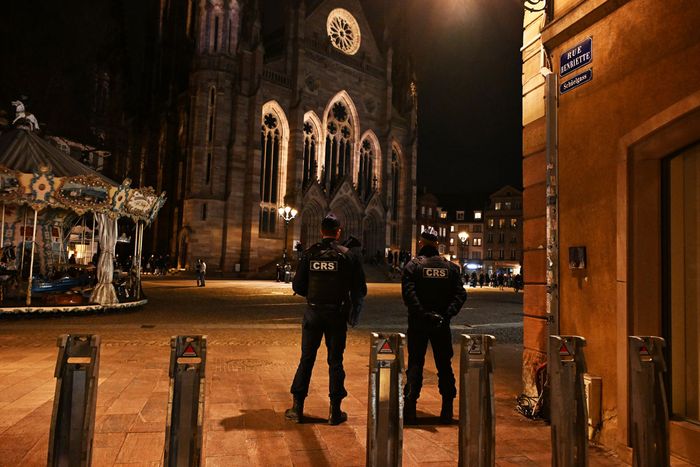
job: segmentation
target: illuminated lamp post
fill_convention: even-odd
[[[288,228],[289,224],[296,216],[298,212],[297,210],[287,205],[278,208],[278,213],[285,223],[285,231],[283,253],[283,264],[286,265],[287,263],[287,254],[288,232]]]
[[[465,231],[461,231],[458,235],[459,239],[461,243],[461,263],[460,265],[463,269],[465,261],[464,253],[464,249],[467,244],[468,238],[469,238],[469,234]]]

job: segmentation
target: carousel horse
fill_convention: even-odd
[[[15,118],[12,123],[16,128],[20,128],[24,127],[29,129],[31,131],[35,131],[39,129],[39,125],[38,121],[34,115],[28,112],[26,112],[25,107],[23,102],[19,100],[16,100],[11,103],[15,108]]]

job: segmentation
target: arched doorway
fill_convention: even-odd
[[[178,269],[183,269],[187,268],[188,254],[189,236],[189,232],[187,228],[185,228],[180,231],[178,258]]]
[[[344,196],[336,199],[331,206],[331,210],[335,213],[341,225],[343,239],[353,236],[361,240],[363,237],[362,213],[354,201]]]
[[[377,252],[384,256],[384,235],[382,227],[383,223],[375,211],[370,211],[365,217],[363,221],[363,233],[362,242],[366,259],[370,259],[377,256]]]
[[[325,214],[323,209],[316,202],[306,203],[302,211],[301,218],[301,231],[300,240],[304,249],[308,248],[312,245],[320,241],[321,237],[320,230],[321,222]]]

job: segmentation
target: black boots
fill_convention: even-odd
[[[403,412],[404,424],[411,425],[416,424],[417,420],[417,416],[416,411],[417,401],[413,399],[406,398],[404,401],[404,407]]]
[[[337,425],[347,421],[347,414],[341,410],[341,401],[335,401],[331,400],[329,414],[328,425]]]
[[[295,421],[298,423],[303,423],[303,416],[304,400],[294,397],[293,402],[293,406],[285,411],[285,418],[289,420]]]
[[[304,417],[303,411],[304,407],[304,399],[301,399],[294,397],[292,407],[285,411],[285,418],[288,420],[294,421],[298,423],[304,423]],[[347,414],[341,410],[341,401],[331,401],[328,422],[331,425],[337,425],[347,421]]]
[[[444,424],[451,424],[453,421],[453,404],[454,398],[442,398],[442,406],[440,416],[440,422]]]

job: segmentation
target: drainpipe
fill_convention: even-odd
[[[559,302],[559,259],[558,182],[558,82],[556,73],[546,67],[542,67],[541,72],[545,76],[546,138],[546,288],[547,293],[546,300],[546,309],[548,324],[548,331],[550,335],[558,335],[560,331]],[[543,58],[549,61],[545,51],[543,49]],[[549,345],[549,339],[547,339],[547,348]]]

